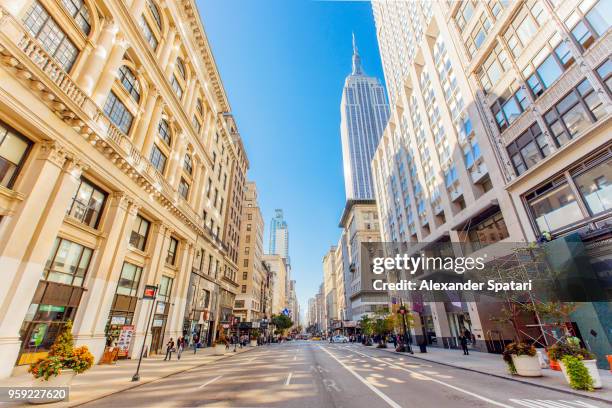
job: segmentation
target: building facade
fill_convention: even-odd
[[[88,346],[98,360],[107,344],[114,344],[123,330],[132,333],[132,341],[121,348],[126,357],[141,349],[148,312],[155,307],[148,347],[153,352],[161,348],[165,338],[198,332],[202,339],[213,338],[221,307],[236,291],[222,282],[222,270],[228,254],[222,236],[231,180],[229,174],[240,153],[225,115],[230,108],[194,1],[158,2],[154,0],[106,1],[4,0],[0,2],[0,90],[0,272],[4,283],[0,291],[0,378],[9,376],[15,364],[26,364],[44,355],[67,320],[72,320],[76,344]],[[144,285],[157,285],[157,301],[141,300]]]
[[[241,321],[253,322],[261,320],[263,316],[263,310],[266,279],[266,275],[262,265],[263,257],[263,245],[264,223],[257,197],[257,190],[255,182],[247,182],[242,207],[239,253],[238,261],[239,269],[238,282],[240,286],[234,305],[234,315],[241,317]]]
[[[266,263],[271,275],[270,281],[271,301],[271,314],[280,314],[287,307],[287,265],[285,259],[279,255],[264,254],[263,259],[265,263]]]
[[[606,271],[612,252],[604,240],[610,236],[610,116],[612,112],[610,84],[612,39],[609,16],[602,1],[552,0],[511,1],[403,2],[381,0],[372,2],[384,70],[393,107],[390,121],[372,163],[383,241],[415,243],[434,242],[464,242],[467,253],[493,249],[498,243],[535,241],[549,232],[552,239],[579,239],[587,252],[598,241],[598,261],[593,264],[605,287],[611,287]],[[459,310],[432,304],[422,317],[424,326],[446,345],[452,345],[461,330],[470,329],[483,349],[490,326],[488,315],[473,304],[463,304]],[[610,338],[590,336],[585,325],[581,331],[586,342],[609,347]],[[602,313],[594,311],[588,319],[590,327],[604,328]]]
[[[272,219],[270,225],[269,249],[268,250],[269,254],[279,255],[287,260],[287,264],[290,265],[289,256],[289,234],[288,225],[284,218],[283,211],[282,209],[275,209],[275,215]]]
[[[389,112],[389,107],[386,101],[384,89],[377,78],[365,75],[361,65],[361,60],[353,36],[353,65],[351,74],[346,77],[341,100],[341,135],[344,170],[345,190],[347,199],[373,199],[372,181],[370,163],[388,120]]]
[[[336,286],[336,257],[337,248],[333,245],[323,258],[322,262],[323,270],[323,284],[326,308],[325,313],[325,317],[328,327],[331,327],[331,321],[338,320],[337,293]]]

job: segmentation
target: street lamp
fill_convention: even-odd
[[[158,288],[157,285],[146,285],[144,291],[143,297],[142,298],[143,300],[148,299],[152,300],[148,318],[144,337],[143,342],[140,353],[136,372],[135,373],[132,378],[133,382],[140,380],[139,370],[141,365],[142,360],[145,346],[146,346],[147,335],[148,333],[154,309],[156,305],[156,301],[155,301]]]

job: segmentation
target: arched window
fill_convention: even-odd
[[[138,81],[133,73],[130,68],[124,65],[119,68],[118,77],[121,83],[125,89],[136,103],[139,103],[140,99],[140,85]]]
[[[159,10],[155,4],[150,0],[147,0],[147,4],[152,16],[156,23],[160,31],[161,31],[162,28],[161,17]]]
[[[158,128],[158,132],[161,139],[170,147],[171,145],[172,140],[171,138],[171,134],[168,123],[165,119],[162,119],[159,124]]]
[[[89,11],[83,0],[61,0],[64,7],[67,11],[74,19],[77,24],[86,36],[89,34],[91,29],[91,21]]]
[[[186,80],[186,71],[185,66],[183,61],[179,56],[176,61],[176,67],[182,78]]]

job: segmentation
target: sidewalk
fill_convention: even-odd
[[[470,350],[469,356],[464,356],[461,350],[427,347],[427,353],[420,353],[417,346],[414,354],[396,352],[391,344],[391,348],[381,349],[390,353],[398,354],[416,359],[438,363],[444,365],[481,373],[554,390],[581,396],[610,403],[612,399],[612,373],[608,370],[599,370],[602,381],[603,387],[592,392],[573,390],[566,382],[561,372],[550,369],[542,369],[543,377],[522,377],[509,374],[501,355],[481,352]]]
[[[154,355],[142,360],[140,371],[140,381],[132,383],[131,379],[136,370],[138,359],[120,360],[114,365],[95,365],[88,371],[75,377],[71,384],[69,402],[46,404],[52,407],[72,407],[91,401],[181,372],[255,349],[247,346],[234,353],[232,348],[222,356],[213,356],[213,348],[200,348],[195,356],[191,348],[182,353],[181,360],[176,360],[176,353],[173,353],[172,361],[164,361],[163,355]],[[25,372],[2,381],[2,386],[7,387],[32,386],[32,377],[29,373]],[[11,404],[5,406],[16,407],[22,404]]]

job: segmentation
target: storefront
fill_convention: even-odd
[[[152,337],[151,350],[152,353],[163,353],[164,335],[170,309],[170,298],[172,290],[173,280],[172,278],[166,276],[162,276],[159,287],[155,304],[155,312],[151,326],[151,333]]]
[[[195,335],[199,336],[199,341],[203,346],[212,345],[212,337],[214,330],[214,321],[215,317],[211,307],[214,303],[214,283],[195,271],[191,273],[183,325],[183,335],[188,337],[192,341]]]

